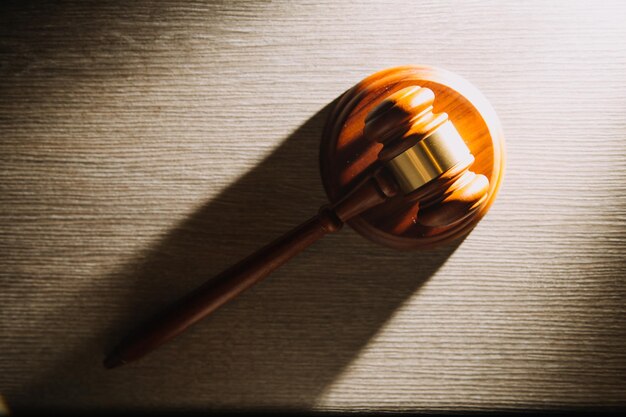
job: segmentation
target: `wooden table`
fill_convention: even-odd
[[[304,2],[69,2],[37,5],[3,4],[0,21],[0,391],[11,409],[47,408],[151,410],[274,407],[331,410],[404,410],[415,411],[626,407],[626,5],[622,2],[372,2],[353,4],[331,0]],[[315,245],[277,273],[175,341],[133,365],[110,371],[102,369],[103,355],[126,331],[172,300],[313,213],[325,199],[317,167],[319,139],[329,103],[363,77],[380,69],[402,64],[427,64],[447,68],[471,80],[490,100],[504,124],[508,156],[504,185],[490,213],[462,243],[429,252],[397,252],[372,244],[348,228]]]

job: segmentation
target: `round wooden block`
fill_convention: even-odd
[[[337,201],[374,169],[382,145],[365,137],[363,131],[367,114],[378,104],[391,94],[403,88],[411,86],[427,87],[435,93],[434,113],[446,112],[475,157],[475,162],[469,169],[475,173],[485,175],[489,181],[488,197],[475,213],[455,225],[443,227],[427,227],[417,222],[418,203],[409,201],[403,196],[396,196],[388,202],[367,211],[349,221],[349,225],[372,241],[397,249],[431,248],[466,235],[486,213],[494,200],[502,180],[505,158],[504,141],[500,123],[493,108],[477,89],[464,79],[448,71],[424,66],[406,66],[383,70],[368,77],[343,94],[339,99],[328,117],[321,142],[320,157],[321,176],[327,194],[331,202]]]

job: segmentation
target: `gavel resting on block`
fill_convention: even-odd
[[[322,138],[320,160],[322,178],[330,203],[321,207],[318,214],[199,287],[124,340],[104,361],[105,367],[112,368],[138,359],[208,315],[266,276],[326,234],[338,231],[346,222],[370,240],[398,249],[430,248],[454,240],[467,234],[485,214],[495,199],[503,175],[504,143],[497,116],[485,98],[465,80],[447,71],[421,66],[406,66],[381,71],[365,79],[343,94],[329,115]]]

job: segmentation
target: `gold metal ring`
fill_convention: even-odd
[[[413,191],[434,179],[468,157],[470,153],[469,149],[452,123],[448,120],[428,136],[409,149],[389,161],[387,164],[398,181],[401,189],[406,193]]]

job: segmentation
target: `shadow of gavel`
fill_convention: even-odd
[[[475,158],[447,114],[433,112],[435,95],[431,89],[418,86],[410,86],[393,92],[366,114],[362,136],[371,143],[382,147],[365,177],[341,198],[320,208],[318,214],[224,271],[172,305],[166,310],[146,323],[119,344],[104,361],[105,368],[113,368],[138,359],[182,332],[267,276],[300,252],[327,234],[340,230],[345,223],[373,208],[383,205],[393,198],[414,204],[413,219],[422,226],[434,230],[449,229],[466,222],[480,211],[484,211],[488,199],[490,184],[487,176],[469,171]]]

